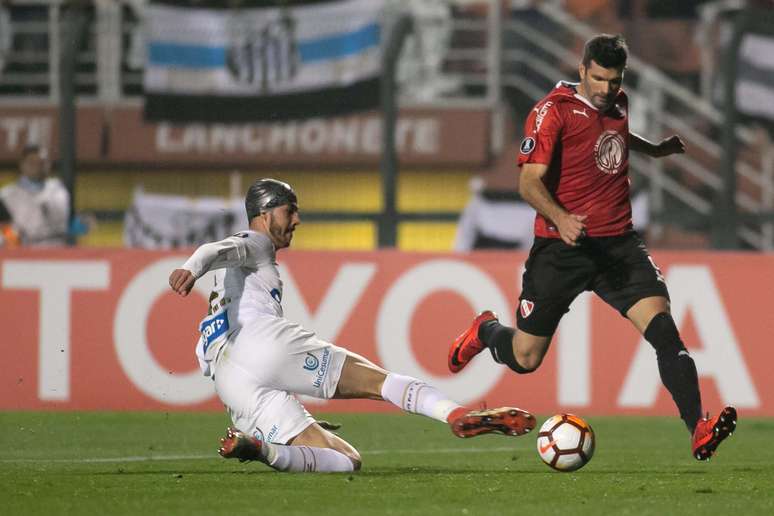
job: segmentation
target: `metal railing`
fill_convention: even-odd
[[[462,38],[452,38],[448,49],[435,49],[444,55],[430,57],[437,66],[436,73],[454,87],[432,98],[401,97],[402,105],[490,107],[493,111],[493,151],[501,148],[503,129],[503,87],[514,90],[533,102],[543,97],[550,87],[576,67],[579,57],[565,42],[571,38],[588,38],[595,32],[552,2],[539,2],[530,15],[539,17],[545,23],[530,23],[502,13],[500,0],[481,0],[487,6],[480,16],[458,17],[442,15],[414,21],[418,28],[450,24],[448,29]],[[680,133],[691,149],[701,149],[701,157],[694,152],[657,161],[632,155],[632,176],[648,182],[653,226],[657,233],[668,212],[667,195],[710,223],[714,198],[722,189],[721,167],[723,148],[716,140],[724,121],[724,114],[705,99],[634,55],[630,57],[626,83],[634,106],[644,120],[642,132],[653,139],[669,132]],[[142,92],[142,64],[131,52],[142,40],[141,13],[135,9],[139,2],[98,0],[93,3],[93,23],[85,43],[77,55],[76,92],[81,100],[104,103],[137,102]],[[13,0],[5,3],[6,15],[10,12],[13,31],[11,48],[0,48],[4,69],[0,71],[0,103],[59,102],[60,24],[64,0]],[[774,151],[770,147],[757,150],[756,165],[737,159],[736,174],[751,185],[757,196],[738,189],[735,200],[742,214],[770,211],[774,202]],[[738,236],[745,245],[757,249],[774,250],[774,221],[744,222],[738,227]],[[754,150],[757,142],[752,130],[742,127],[736,132],[740,144]],[[673,175],[682,173],[699,185],[698,189],[684,184]]]
[[[690,90],[653,66],[631,54],[626,82],[632,106],[645,121],[640,129],[646,137],[657,139],[672,133],[680,134],[689,148],[688,153],[657,160],[631,154],[631,172],[633,177],[647,183],[650,192],[651,228],[657,237],[669,215],[669,203],[678,202],[705,220],[708,233],[714,212],[715,200],[724,187],[722,172],[723,147],[718,141],[726,116],[704,97]],[[569,79],[580,58],[566,43],[573,38],[585,40],[598,32],[571,16],[555,2],[540,2],[532,9],[531,16],[540,15],[543,23],[528,23],[513,15],[505,17],[497,0],[488,0],[485,17],[454,22],[456,31],[481,31],[479,38],[469,38],[484,43],[483,47],[451,48],[446,56],[448,61],[468,61],[470,70],[456,75],[466,92],[478,88],[479,99],[494,108],[501,86],[514,89],[533,102],[543,97],[551,86],[561,79]],[[740,159],[734,165],[739,178],[748,181],[759,195],[753,196],[740,189],[735,194],[736,204],[741,213],[755,214],[768,211],[774,203],[772,173],[774,154],[770,147],[757,148],[755,133],[747,127],[739,127],[736,133],[739,144],[749,149],[746,158],[752,156],[762,165],[756,166]],[[747,247],[764,250],[774,249],[774,225],[770,221],[756,222],[748,218],[737,227],[738,238]],[[500,20],[500,38],[491,37],[492,18]],[[697,186],[686,185],[677,176],[685,176]],[[492,63],[499,63],[497,74],[491,71]],[[508,41],[507,48],[502,48],[501,41]],[[667,202],[666,194],[673,198]]]

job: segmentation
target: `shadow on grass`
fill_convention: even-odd
[[[452,476],[469,475],[541,476],[550,475],[569,476],[580,475],[601,478],[625,475],[639,478],[644,474],[678,476],[697,476],[728,473],[757,473],[770,470],[762,465],[758,467],[731,467],[720,472],[711,468],[689,469],[685,468],[672,470],[635,468],[627,469],[607,469],[603,470],[585,469],[573,472],[562,473],[545,468],[514,468],[495,470],[484,470],[472,468],[450,468],[408,466],[404,467],[393,467],[365,468],[359,472],[321,473],[326,476],[348,476],[372,478],[386,478],[402,476],[428,476],[447,475]],[[281,473],[256,464],[256,469],[224,471],[181,469],[168,469],[139,471],[118,469],[109,471],[89,472],[73,472],[72,475],[83,476],[192,476],[199,477],[233,475],[275,475],[294,476],[300,473]]]
[[[256,475],[277,474],[277,472],[268,468],[266,469],[257,469],[253,471],[216,471],[171,469],[147,471],[126,471],[120,470],[110,471],[71,473],[75,476],[174,476],[182,476],[180,477],[193,476],[199,477],[210,476],[239,475]]]

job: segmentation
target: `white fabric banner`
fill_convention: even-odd
[[[179,196],[146,193],[141,188],[134,191],[132,204],[126,213],[124,223],[124,244],[128,247],[136,247],[150,249],[166,249],[197,246],[210,241],[219,240],[246,228],[247,224],[243,198],[230,200],[214,197],[191,198]]]

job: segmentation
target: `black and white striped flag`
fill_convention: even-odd
[[[738,74],[736,86],[736,106],[740,113],[748,116],[765,118],[774,122],[774,34],[768,35],[753,33],[743,35],[738,55]]]
[[[173,0],[152,0],[147,13],[147,45],[148,55],[144,79],[146,119],[186,122],[239,122],[263,120],[283,120],[340,114],[377,107],[381,62],[382,28],[384,0],[349,0],[293,2],[291,7],[257,7],[258,3],[243,2],[240,8],[215,7],[225,2],[201,2],[193,9]]]

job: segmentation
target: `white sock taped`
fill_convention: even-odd
[[[354,471],[354,464],[348,456],[334,449],[305,446],[292,446],[269,443],[263,443],[264,456],[268,465],[277,471],[298,472],[345,472]]]
[[[452,401],[438,389],[418,379],[389,372],[384,382],[381,393],[383,398],[407,412],[419,414],[441,421],[446,422],[450,413],[461,405]]]

